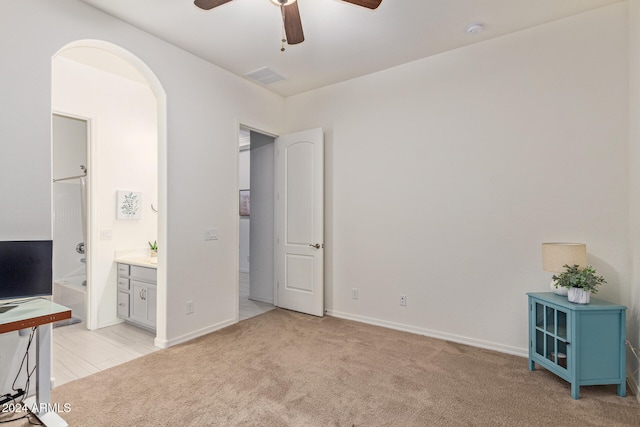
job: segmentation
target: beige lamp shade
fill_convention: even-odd
[[[564,265],[570,265],[568,266],[578,265],[581,267],[587,267],[586,243],[569,243],[553,242],[551,243],[542,243],[542,254],[543,270],[555,273],[560,273],[565,271]]]

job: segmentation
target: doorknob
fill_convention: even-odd
[[[309,246],[314,248],[319,249],[321,248],[321,244],[317,243],[315,244],[309,244]]]

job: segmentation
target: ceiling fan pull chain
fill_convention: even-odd
[[[284,52],[285,50],[285,46],[284,46],[287,41],[286,39],[284,21],[285,17],[285,13],[284,6],[282,5],[279,7],[281,8],[282,22],[282,31],[281,48],[281,52]]]

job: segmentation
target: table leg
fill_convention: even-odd
[[[580,387],[576,382],[572,382],[571,385],[571,397],[576,400],[580,398],[580,392],[579,394]]]
[[[620,397],[626,397],[626,382],[621,382],[623,383],[618,384],[617,392]]]
[[[52,323],[38,326],[36,339],[37,341],[36,366],[36,392],[35,397],[30,398],[27,402],[28,406],[33,414],[47,427],[67,427],[68,425],[55,411],[51,404],[51,375],[52,355],[51,351],[52,335]]]

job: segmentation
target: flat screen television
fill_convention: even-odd
[[[26,298],[52,295],[53,282],[52,277],[52,240],[34,240],[30,241],[0,241],[0,300]]]

